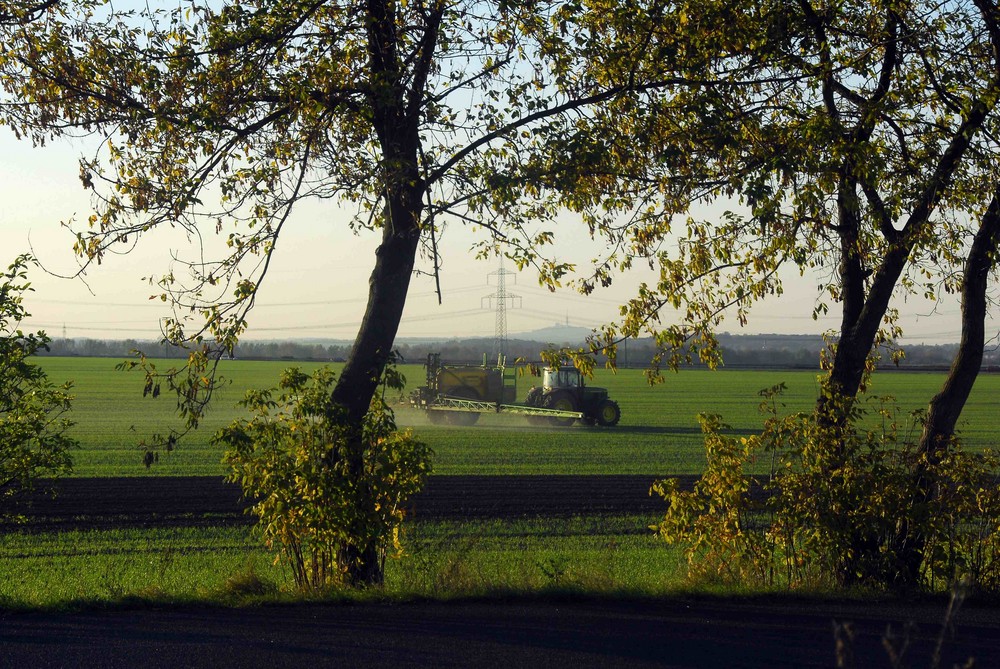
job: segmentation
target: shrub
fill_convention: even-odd
[[[290,565],[296,585],[303,590],[319,590],[343,583],[352,559],[372,548],[382,566],[389,551],[401,552],[400,531],[408,498],[421,488],[429,470],[430,451],[426,445],[414,439],[410,431],[397,431],[392,412],[380,392],[373,400],[361,433],[361,471],[356,471],[357,436],[351,433],[331,399],[335,375],[326,367],[309,376],[294,368],[284,371],[277,389],[248,392],[242,403],[253,414],[249,420],[237,420],[214,437],[227,448],[223,460],[233,468],[227,479],[241,484],[245,496],[254,502],[250,510],[258,519],[257,527],[267,546],[278,550],[278,558]]]
[[[708,462],[704,473],[691,492],[678,490],[675,480],[656,481],[652,489],[670,504],[663,520],[653,528],[666,542],[683,546],[691,577],[755,586],[799,587],[859,584],[880,589],[894,588],[904,570],[902,552],[912,536],[926,537],[920,574],[924,585],[933,589],[949,587],[961,576],[975,589],[995,591],[1000,587],[1000,488],[996,485],[1000,461],[994,454],[967,454],[955,439],[939,462],[929,462],[903,434],[892,398],[873,398],[874,412],[861,402],[841,408],[846,418],[841,424],[824,424],[813,414],[778,415],[778,400],[784,384],[762,391],[762,410],[767,417],[761,434],[738,438],[725,434],[727,427],[718,416],[700,416]],[[920,469],[933,481],[934,493],[928,501],[914,492],[914,473]],[[747,475],[766,461],[768,472],[763,475]]]
[[[57,386],[50,382],[42,369],[30,363],[29,358],[39,350],[47,348],[50,338],[43,332],[25,334],[20,328],[22,321],[29,316],[23,305],[24,293],[30,291],[25,268],[34,261],[28,255],[21,255],[13,262],[5,273],[0,273],[0,500],[32,487],[39,477],[61,475],[71,470],[70,449],[78,444],[64,434],[72,424],[64,415],[71,407],[70,383]]]

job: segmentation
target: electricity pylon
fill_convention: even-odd
[[[506,291],[506,276],[513,276],[516,284],[516,272],[507,271],[501,263],[501,268],[496,271],[489,273],[488,277],[496,277],[496,293],[482,297],[482,302],[489,301],[490,307],[495,300],[496,306],[495,334],[491,354],[493,359],[499,361],[507,355],[507,327],[506,312],[508,304],[512,307],[521,305],[521,296]]]

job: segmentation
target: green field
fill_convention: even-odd
[[[757,390],[782,382],[788,384],[787,411],[811,409],[818,389],[815,373],[800,371],[723,371],[685,370],[653,388],[647,385],[640,369],[615,373],[600,371],[593,385],[605,385],[622,406],[622,422],[615,428],[537,428],[520,419],[489,415],[472,428],[430,425],[421,412],[400,407],[397,417],[435,448],[435,472],[443,474],[697,474],[705,463],[696,417],[699,412],[720,412],[736,433],[749,433],[760,427]],[[657,518],[632,516],[407,523],[404,538],[406,555],[387,564],[387,588],[334,595],[362,600],[367,597],[422,598],[560,593],[657,596],[689,590],[708,591],[719,586],[689,582],[680,550],[663,544],[647,529]],[[77,530],[65,532],[10,532],[0,535],[0,609],[58,608],[126,603],[210,602],[236,605],[295,598],[289,575],[246,527],[187,527],[166,529]],[[222,475],[219,451],[209,445],[209,435],[241,411],[235,404],[246,388],[273,386],[285,362],[229,361],[222,370],[233,382],[219,394],[203,427],[148,471],[141,464],[141,437],[177,426],[171,398],[141,398],[142,377],[114,371],[116,359],[44,358],[40,361],[53,380],[75,381],[74,434],[82,443],[75,455],[77,476]],[[968,405],[962,427],[967,442],[981,448],[995,446],[995,407],[1000,376],[983,375]],[[943,374],[883,373],[875,378],[872,393],[895,395],[905,411],[923,407],[943,380]],[[423,381],[422,367],[405,368],[412,387]],[[530,379],[519,380],[519,397],[525,396]]]
[[[521,418],[485,414],[475,427],[431,426],[422,412],[400,406],[397,412],[398,423],[409,426],[435,450],[434,471],[439,474],[699,474],[705,461],[696,416],[701,412],[719,412],[736,433],[751,433],[760,426],[757,390],[785,381],[789,388],[784,398],[788,411],[810,409],[818,392],[817,373],[797,370],[735,371],[684,370],[667,376],[664,384],[648,387],[641,370],[599,371],[592,384],[606,386],[622,408],[622,421],[616,428],[541,428],[529,425]],[[202,428],[183,439],[174,453],[166,454],[149,471],[141,465],[140,440],[178,425],[172,397],[142,398],[142,376],[113,370],[118,360],[94,358],[43,358],[39,361],[54,381],[74,381],[74,435],[82,446],[74,455],[76,476],[222,475],[221,452],[208,443],[212,434],[241,411],[236,403],[247,388],[273,386],[287,362],[225,361],[221,371],[232,383],[218,393]],[[967,444],[980,448],[996,446],[996,397],[1000,396],[1000,375],[981,375],[959,427]],[[875,376],[871,393],[894,395],[906,412],[924,407],[943,381],[944,373],[882,372]],[[423,382],[423,367],[413,365],[402,368],[413,388]],[[533,379],[519,378],[519,397],[523,398]],[[319,366],[306,363],[304,370]]]
[[[594,594],[656,596],[688,588],[681,552],[660,542],[647,528],[654,518],[620,517],[407,523],[404,555],[387,561],[386,587],[371,591],[338,591],[345,598],[437,598],[578,592]],[[79,530],[48,533],[0,533],[0,610],[58,608],[143,602],[158,603],[209,602],[235,605],[296,598],[291,575],[246,527],[183,527],[160,529]]]

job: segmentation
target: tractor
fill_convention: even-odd
[[[603,388],[586,386],[582,374],[574,367],[563,366],[556,369],[545,369],[543,376],[543,383],[541,387],[532,387],[528,392],[526,403],[528,407],[537,407],[567,412],[579,412],[583,414],[582,422],[589,424],[597,424],[603,426],[614,426],[619,422],[621,414],[619,406],[615,401],[610,399],[607,389]],[[561,425],[571,425],[575,418],[529,416],[529,420],[539,423],[546,422]]]
[[[580,371],[572,367],[544,370],[542,388],[533,387],[529,390],[525,404],[513,404],[516,397],[516,374],[508,379],[502,357],[496,367],[487,366],[485,359],[482,366],[442,364],[439,353],[428,354],[426,366],[426,384],[410,394],[410,406],[425,410],[431,423],[467,426],[476,424],[482,412],[524,416],[532,423],[550,425],[570,425],[578,419],[588,425],[615,426],[620,420],[620,410],[617,403],[609,399],[606,388],[586,387]]]

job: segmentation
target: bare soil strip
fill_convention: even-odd
[[[19,499],[11,511],[25,516],[33,530],[245,524],[252,520],[244,511],[248,505],[237,486],[226,483],[219,477],[124,477],[120,478],[71,478],[46,483],[33,493]],[[581,476],[538,475],[534,476],[435,476],[430,478],[424,491],[415,497],[411,506],[411,518],[432,520],[489,519],[507,519],[525,517],[566,517],[580,515],[617,515],[658,513],[664,510],[664,501],[648,493],[656,475]],[[681,476],[681,487],[691,488],[697,476]]]

